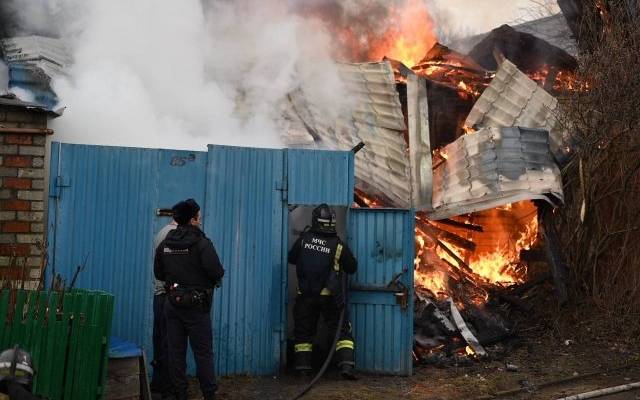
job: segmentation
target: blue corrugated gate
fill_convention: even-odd
[[[156,210],[171,207],[179,198],[192,197],[203,202],[206,152],[180,151],[80,145],[53,143],[51,153],[48,234],[50,263],[48,268],[62,275],[69,284],[77,267],[86,261],[86,269],[78,275],[77,287],[102,289],[114,294],[116,298],[112,334],[141,344],[151,356],[153,282],[152,263],[154,233],[170,221],[169,217],[156,217]]]
[[[281,319],[280,302],[280,285],[282,270],[282,247],[281,243],[283,211],[287,203],[283,202],[284,176],[284,151],[278,150],[210,146],[207,170],[207,197],[205,205],[205,221],[207,233],[216,245],[226,272],[221,288],[216,293],[214,319],[217,372],[221,374],[267,374],[276,371],[279,364]]]
[[[108,290],[116,296],[113,334],[140,343],[151,356],[153,235],[170,220],[157,212],[188,196],[203,204],[205,231],[215,245],[227,272],[214,301],[214,326],[216,365],[218,374],[270,374],[278,371],[286,341],[287,237],[289,204],[312,205],[324,202],[337,206],[350,206],[353,194],[353,154],[349,152],[256,149],[209,145],[208,152],[178,151],[62,144],[54,143],[52,147],[49,212],[50,267],[69,279],[86,256],[88,268],[80,274],[77,286]],[[413,223],[412,212],[400,210],[350,210],[350,242],[359,260],[359,270],[355,277],[351,312],[357,344],[357,365],[364,370],[400,374],[411,372]],[[395,275],[407,288],[408,308],[397,302],[399,285],[392,291],[383,288]]]
[[[372,372],[379,372],[403,375],[410,375],[412,371],[413,319],[413,303],[414,215],[412,211],[393,209],[351,209],[349,220],[349,243],[358,261],[358,270],[352,280],[349,301],[351,309],[351,318],[356,344],[356,364],[359,369]]]

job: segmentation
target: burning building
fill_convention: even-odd
[[[284,140],[292,146],[350,149],[361,141],[366,146],[355,157],[356,201],[361,207],[395,207],[416,209],[414,283],[419,305],[430,309],[429,317],[451,312],[451,322],[419,327],[421,308],[416,308],[416,343],[423,349],[438,348],[448,342],[435,339],[438,330],[455,324],[473,352],[482,353],[473,336],[465,335],[464,318],[456,318],[459,307],[471,319],[475,308],[488,302],[492,293],[509,290],[534,279],[521,256],[534,247],[548,247],[550,230],[543,227],[550,210],[563,204],[563,195],[560,168],[569,155],[572,143],[560,118],[561,105],[557,97],[570,90],[586,90],[573,73],[576,67],[575,47],[559,47],[531,33],[535,20],[519,30],[504,26],[472,40],[475,44],[468,56],[435,42],[435,37],[417,29],[411,37],[411,26],[427,27],[432,23],[427,14],[413,13],[414,18],[386,36],[366,52],[367,62],[342,64],[341,74],[354,103],[352,109],[334,120],[293,92],[289,98],[288,113],[300,129],[285,132]],[[566,300],[562,280],[562,267],[556,256],[550,264],[562,301]],[[559,15],[544,19],[540,23],[567,27]],[[391,10],[391,15],[402,19],[403,10]],[[352,39],[354,32],[341,29],[340,33]],[[502,335],[510,329],[505,324],[499,324]]]
[[[287,215],[298,207],[324,202],[347,209],[357,203],[348,229],[363,268],[355,280],[352,308],[359,366],[368,371],[400,373],[411,372],[411,337],[426,354],[440,348],[483,354],[482,345],[510,333],[510,327],[485,305],[497,297],[525,309],[515,294],[541,279],[531,273],[524,255],[535,248],[553,246],[552,231],[544,227],[550,209],[563,203],[560,167],[572,144],[558,116],[562,91],[584,88],[572,72],[575,62],[570,54],[530,34],[502,28],[483,38],[468,56],[436,42],[428,12],[416,1],[407,1],[408,8],[386,10],[390,25],[371,34],[359,25],[339,24],[334,36],[344,42],[343,62],[338,67],[348,105],[336,115],[313,102],[300,90],[291,91],[280,104],[281,126],[288,149],[266,150],[210,146],[207,152],[98,147],[55,143],[50,165],[57,175],[49,183],[52,206],[49,211],[52,264],[65,273],[87,249],[101,256],[89,259],[96,267],[81,277],[78,285],[108,290],[121,297],[113,332],[149,346],[149,298],[139,288],[150,287],[149,274],[139,267],[151,259],[150,232],[164,225],[162,210],[188,192],[205,205],[205,226],[230,268],[227,283],[216,300],[217,369],[224,374],[246,373],[267,374],[277,372],[286,343],[287,266],[280,253],[286,248]],[[140,215],[146,216],[139,229],[127,231],[126,246],[113,248],[119,228]],[[76,226],[64,222],[88,219],[81,204],[91,204],[95,223]],[[298,150],[291,147],[349,150],[361,142],[366,146],[359,152]],[[131,205],[129,215],[112,206],[114,201]],[[415,292],[415,327],[407,321]],[[395,343],[380,351],[376,342]],[[559,278],[562,270],[554,266],[550,274]],[[520,42],[528,44],[525,52],[513,46]],[[383,296],[362,296],[366,292],[385,292]],[[325,13],[323,9],[306,9],[307,13]],[[353,198],[353,172],[357,194]],[[211,228],[222,224],[226,231]],[[240,245],[254,242],[260,247]]]

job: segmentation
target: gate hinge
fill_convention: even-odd
[[[284,201],[288,200],[288,182],[285,180],[279,180],[275,182],[275,190],[277,190],[281,192],[281,197],[282,201]]]
[[[61,189],[71,187],[70,181],[66,180],[65,180],[63,176],[56,176],[55,181],[54,188],[54,192],[49,194],[51,198],[59,198],[61,193]]]

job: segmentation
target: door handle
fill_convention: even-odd
[[[392,293],[396,299],[396,303],[399,304],[402,310],[406,310],[408,307],[408,303],[409,291],[406,285],[401,280],[402,275],[408,271],[405,269],[395,275],[394,275],[387,285],[383,286],[367,285],[362,285],[354,284],[350,286],[350,290],[357,291],[382,292]]]

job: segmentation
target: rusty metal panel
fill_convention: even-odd
[[[447,160],[434,168],[433,187],[433,211],[428,215],[431,219],[436,220],[491,208],[516,201],[538,199],[547,201],[555,206],[563,201],[561,174],[548,149],[548,134],[545,130],[510,127],[508,128],[488,128],[463,136],[443,149]]]
[[[477,129],[485,127],[502,127],[517,126],[543,129],[549,131],[549,143],[552,154],[559,161],[565,159],[567,151],[567,135],[558,118],[560,110],[558,100],[552,96],[509,61],[504,60],[491,83],[477,101],[466,120],[466,125]]]

